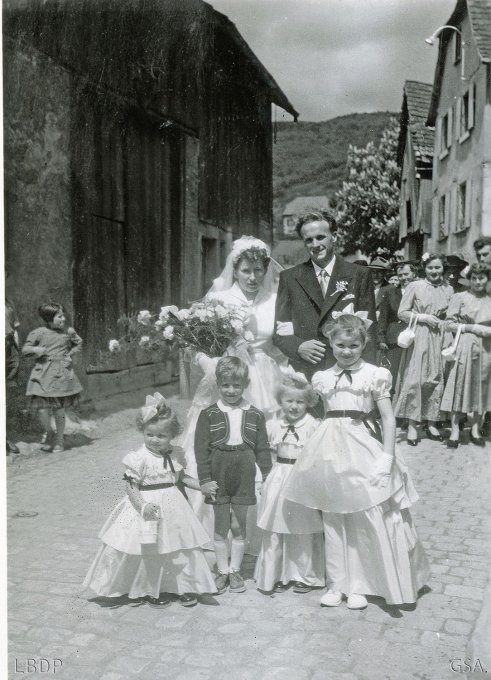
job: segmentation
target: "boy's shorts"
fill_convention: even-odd
[[[211,479],[217,482],[218,488],[214,501],[207,496],[204,503],[216,505],[226,504],[247,505],[252,505],[256,504],[255,488],[256,464],[255,456],[252,450],[244,445],[232,446],[226,445],[212,450],[211,461]]]

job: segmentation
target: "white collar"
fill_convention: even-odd
[[[337,375],[341,374],[344,370],[348,370],[352,372],[355,372],[359,370],[365,365],[365,362],[361,357],[356,363],[351,366],[347,368],[343,368],[336,363],[334,367],[333,368],[334,373]]]
[[[330,277],[332,274],[333,268],[335,263],[336,257],[334,254],[330,261],[324,268],[320,267],[314,262],[312,260],[312,262],[316,276],[319,277],[320,273],[324,270]]]
[[[251,405],[245,400],[243,399],[237,404],[233,406],[228,405],[224,403],[220,398],[217,402],[217,405],[220,410],[225,413],[229,413],[235,410],[239,409],[244,411],[249,410]]]
[[[298,429],[306,425],[308,418],[309,413],[306,413],[302,418],[292,424],[283,417],[280,419],[279,423],[281,428],[286,429],[291,425],[296,429]]]

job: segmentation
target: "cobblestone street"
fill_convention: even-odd
[[[490,510],[491,450],[465,444],[455,451],[426,440],[414,449],[401,444],[421,498],[412,513],[431,562],[433,574],[429,587],[415,607],[393,608],[373,598],[365,611],[349,611],[346,607],[320,608],[318,591],[301,596],[290,591],[270,597],[258,592],[252,579],[253,561],[249,558],[246,565],[247,593],[210,597],[194,608],[185,608],[176,603],[162,610],[128,604],[114,608],[101,606],[80,586],[99,545],[97,534],[109,512],[123,493],[121,460],[127,451],[139,444],[141,436],[133,426],[135,410],[129,409],[101,422],[97,440],[61,454],[11,457],[8,464],[9,590],[9,679],[56,676],[66,680],[155,680],[159,678],[182,680],[407,680],[411,678],[439,680],[460,675],[449,666],[452,659],[464,660],[468,642],[480,609],[487,578],[490,538],[486,525]]]

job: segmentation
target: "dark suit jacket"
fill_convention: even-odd
[[[392,286],[388,285],[381,289],[380,303],[378,308],[379,314],[378,325],[377,329],[378,333],[378,341],[383,342],[390,346],[396,345],[398,336],[408,325],[398,319],[398,311],[402,296],[402,291],[400,287]]]
[[[320,332],[321,325],[332,316],[332,310],[340,311],[353,302],[355,311],[363,310],[368,311],[370,320],[375,321],[376,317],[375,310],[374,289],[370,271],[364,267],[350,263],[337,256],[335,262],[328,289],[324,298],[312,264],[311,260],[281,272],[277,297],[275,322],[293,322],[294,335],[284,336],[274,334],[273,341],[289,359],[293,368],[303,373],[309,378],[317,371],[324,370],[334,365],[335,361],[327,340]],[[315,365],[302,360],[298,354],[298,348],[305,340],[319,339],[327,345],[325,358]],[[364,357],[369,361],[375,361],[375,347],[372,339],[364,352]],[[345,282],[345,290],[337,290],[336,285]],[[371,338],[376,338],[374,324],[370,330]]]

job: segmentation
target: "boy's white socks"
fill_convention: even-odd
[[[240,571],[241,565],[245,551],[245,546],[246,544],[244,539],[239,539],[233,538],[231,544],[231,545],[230,571]]]
[[[228,574],[229,570],[229,549],[228,542],[220,540],[215,540],[214,543],[215,554],[217,562],[217,567],[220,572],[224,574]]]

